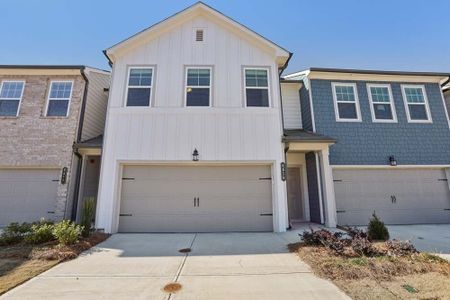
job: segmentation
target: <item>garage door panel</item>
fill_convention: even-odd
[[[176,166],[124,166],[123,177],[132,180],[124,180],[122,184],[121,215],[119,221],[119,231],[124,232],[203,232],[226,231],[271,231],[273,227],[272,218],[272,203],[271,180],[266,180],[271,177],[270,166],[188,166],[184,167]],[[199,198],[199,205],[194,207],[194,198]]]
[[[31,222],[39,220],[41,218],[52,218],[56,203],[57,197],[57,190],[59,178],[59,170],[37,169],[4,169],[0,171],[0,225],[3,226],[13,222]]]
[[[126,232],[212,232],[235,231],[237,227],[239,231],[266,231],[272,229],[272,218],[269,216],[261,216],[261,221],[255,222],[253,215],[243,214],[221,214],[197,214],[194,216],[187,214],[161,214],[146,216],[137,216],[132,218],[126,217],[120,217],[120,223],[122,228],[126,228]],[[233,223],[233,227],[229,226]]]
[[[444,169],[403,169],[391,170],[381,169],[379,170],[334,170],[336,204],[338,212],[338,223],[342,225],[366,225],[374,210],[386,224],[439,223],[450,223],[450,193]]]

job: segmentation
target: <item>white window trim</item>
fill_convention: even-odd
[[[26,81],[24,80],[5,80],[1,82],[0,87],[0,94],[3,89],[3,84],[6,83],[15,83],[19,82],[24,84],[23,85],[21,93],[20,98],[0,98],[0,100],[10,100],[15,101],[19,100],[19,103],[15,117],[17,117],[19,116],[19,114],[21,106],[23,96],[26,83]],[[6,116],[0,116],[0,118],[9,117],[13,117],[15,116],[8,116],[4,115]]]
[[[124,105],[126,107],[138,108],[139,107],[151,107],[152,105],[152,100],[154,88],[153,89],[155,73],[155,68],[152,66],[144,66],[134,65],[128,67],[127,75],[126,80],[125,98]],[[149,106],[129,106],[127,105],[128,101],[128,90],[130,87],[133,88],[150,88],[149,102]],[[152,76],[150,86],[139,86],[129,85],[130,74],[132,69],[151,69],[152,71]]]
[[[362,122],[358,92],[356,83],[333,82],[332,82],[331,84],[332,86],[333,101],[334,105],[335,112],[336,122]],[[336,92],[336,86],[352,86],[354,90],[355,98],[355,104],[357,117],[356,119],[352,119],[340,118],[339,114],[337,97]],[[340,101],[343,103],[350,103],[347,101]]]
[[[68,117],[70,113],[71,102],[74,86],[74,81],[72,80],[52,80],[50,83],[47,95],[46,107],[45,112],[45,117],[54,118],[56,118],[61,117],[59,118]],[[53,83],[67,83],[70,82],[71,84],[71,89],[70,93],[69,98],[50,99],[50,96],[52,88]],[[64,100],[68,100],[68,104],[67,111],[65,116],[48,116],[48,112],[49,102],[50,100],[55,101]]]
[[[205,108],[212,107],[212,99],[213,79],[213,72],[212,67],[208,66],[186,66],[185,69],[184,92],[184,107],[193,108],[197,109],[198,108]],[[209,102],[208,106],[188,106],[187,103],[187,89],[190,88],[209,88]],[[210,72],[210,79],[209,86],[190,86],[187,84],[188,76],[188,70],[191,69],[208,69]]]
[[[372,119],[372,122],[377,123],[398,123],[397,115],[392,93],[391,86],[390,84],[379,84],[367,83],[367,91],[369,100]],[[384,102],[374,102],[372,96],[370,88],[372,87],[383,87],[388,89],[389,99],[389,104],[391,106],[392,118],[393,119],[376,119],[375,111],[374,108],[374,104],[384,104],[384,105],[388,104],[388,103]]]
[[[270,68],[268,67],[244,67],[243,70],[244,93],[244,106],[245,108],[256,109],[260,109],[269,108],[272,106],[271,91],[271,79]],[[268,106],[247,106],[247,101],[246,90],[249,89],[267,89],[268,93]],[[247,87],[246,82],[246,70],[263,70],[267,71],[267,87]]]
[[[404,104],[407,117],[408,123],[432,123],[432,118],[429,106],[428,98],[427,97],[426,90],[424,85],[411,84],[403,85],[402,83],[401,87],[403,99]],[[409,103],[408,104],[406,95],[405,88],[418,88],[422,89],[422,91],[425,103],[420,103],[415,104],[413,103]],[[428,119],[426,120],[412,120],[410,116],[409,106],[407,105],[425,105],[425,107]]]

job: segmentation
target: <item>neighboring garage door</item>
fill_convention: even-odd
[[[57,196],[57,190],[59,178],[59,170],[25,169],[0,169],[0,226],[4,226],[12,222],[28,222],[37,221],[41,218],[53,218]]]
[[[441,169],[419,169],[375,170],[334,170],[333,173],[337,208],[338,224],[343,225],[366,225],[374,210],[386,224],[410,224],[433,223],[450,223],[450,193],[445,171]]]
[[[272,213],[271,171],[269,166],[125,166],[123,171],[121,204],[119,222],[119,232],[207,232],[230,231],[273,231]]]

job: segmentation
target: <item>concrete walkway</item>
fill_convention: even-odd
[[[169,300],[194,299],[198,300],[227,299],[256,299],[260,300],[279,299],[350,299],[330,282],[319,278],[312,274],[310,268],[295,255],[287,252],[286,246],[288,242],[298,241],[298,232],[292,231],[284,234],[264,233],[175,234],[117,234],[75,260],[60,264],[55,267],[4,295],[1,299],[77,299],[160,299]],[[171,295],[162,291],[163,287],[170,282],[179,282],[183,288],[178,292]],[[188,254],[178,253],[182,248],[191,248],[192,252]]]
[[[388,229],[390,233],[391,239],[408,240],[420,251],[434,253],[450,261],[450,224],[430,224],[428,225],[389,225]]]

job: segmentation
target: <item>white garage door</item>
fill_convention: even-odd
[[[59,178],[59,170],[20,169],[2,169],[0,172],[0,226],[6,225],[12,222],[30,222],[37,221],[43,217],[48,219],[53,218],[57,196],[57,190]]]
[[[229,231],[273,231],[272,214],[271,172],[269,166],[184,166],[124,166],[122,181],[122,191],[119,224],[119,232],[206,232]]]
[[[386,224],[411,224],[434,223],[450,223],[450,193],[446,175],[443,169],[411,169],[381,170],[333,170],[334,177],[338,222],[342,225],[366,225],[374,210]]]

